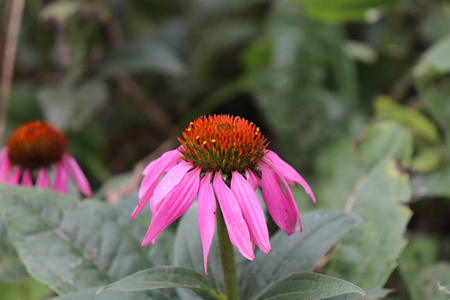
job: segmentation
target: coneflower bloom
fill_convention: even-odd
[[[297,171],[284,161],[274,152],[266,149],[268,143],[258,127],[243,118],[226,115],[213,115],[201,117],[190,123],[183,133],[183,138],[179,138],[181,145],[177,149],[166,152],[159,158],[150,163],[143,172],[144,176],[139,192],[139,202],[131,217],[133,219],[149,202],[153,216],[148,230],[141,245],[145,246],[156,241],[157,236],[174,221],[186,212],[197,197],[198,201],[198,220],[203,249],[205,273],[207,274],[207,259],[215,230],[216,214],[216,199],[221,209],[231,242],[249,261],[255,259],[254,248],[255,243],[264,253],[269,253],[271,247],[264,212],[255,192],[259,185],[268,211],[277,225],[289,235],[295,232],[298,220],[302,231],[301,219],[298,208],[289,186],[300,184],[315,202],[315,197],[310,187]]]
[[[14,131],[7,141],[7,145],[0,150],[0,183],[18,186],[48,188],[61,193],[67,193],[68,189],[68,180],[71,178],[82,193],[87,196],[92,195],[92,191],[86,178],[78,164],[74,158],[67,150],[67,140],[65,136],[61,131],[46,123],[41,121],[31,121],[20,126]],[[49,175],[53,172],[53,176]]]

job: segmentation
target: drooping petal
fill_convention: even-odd
[[[213,190],[211,184],[212,172],[207,172],[201,181],[198,196],[198,217],[199,229],[203,248],[204,266],[206,276],[208,275],[207,270],[207,264],[209,252],[213,239],[215,231],[216,221],[216,201]]]
[[[16,186],[19,185],[20,176],[22,171],[22,168],[18,166],[16,166],[8,180],[8,184]]]
[[[231,189],[241,209],[243,217],[247,224],[253,241],[265,253],[269,253],[271,249],[268,230],[263,210],[254,190],[246,179],[238,172],[232,172]]]
[[[68,172],[68,174],[75,182],[77,186],[80,190],[85,196],[90,196],[92,195],[92,191],[91,189],[88,181],[74,157],[72,157],[69,153],[65,153],[63,156],[63,161]]]
[[[164,201],[161,204],[159,208],[153,216],[148,230],[141,245],[143,247],[154,241],[159,234],[168,226],[186,212],[196,198],[199,189],[200,175],[200,169],[196,168],[185,175],[177,186],[166,196]]]
[[[169,170],[162,180],[158,183],[154,191],[153,196],[150,201],[150,206],[152,213],[155,213],[162,200],[179,184],[189,170],[193,168],[193,164],[183,161],[178,164]]]
[[[49,186],[49,181],[47,171],[45,167],[41,167],[39,170],[39,171],[35,186],[41,188],[48,188]]]
[[[175,165],[182,155],[180,151],[178,149],[174,149],[166,152],[159,157],[159,158],[154,160],[148,164],[145,168],[143,172],[143,175],[147,175],[150,171],[159,173],[158,172],[158,170],[163,169],[167,170],[169,168]]]
[[[298,208],[297,204],[290,188],[284,176],[282,175],[277,166],[269,162],[267,162],[269,168],[273,170],[277,176],[279,182],[284,185],[285,195],[286,193],[287,198],[292,204],[294,206],[295,212],[299,221],[300,227],[300,231],[303,231],[303,229],[300,212]],[[262,164],[265,163],[264,161]]]
[[[177,164],[177,162],[181,156],[181,153],[176,149],[165,153],[159,158],[153,161],[147,166],[143,172],[145,176],[141,184],[139,191],[139,202],[132,214],[130,219],[134,219],[147,204],[149,201],[158,183],[158,181],[162,174]]]
[[[24,171],[21,182],[21,186],[28,187],[34,186],[33,185],[33,183],[31,173],[29,169],[28,168]]]
[[[55,177],[53,183],[53,187],[52,185],[53,190],[58,191],[62,193],[67,193],[68,191],[68,176],[66,167],[61,163],[56,163],[54,166],[55,173]]]
[[[238,249],[243,256],[250,260],[255,259],[254,251],[247,223],[245,221],[238,203],[233,193],[230,189],[224,182],[221,177],[221,172],[217,171],[214,177],[213,184],[214,191],[219,203],[227,228],[231,243]]]
[[[265,154],[265,159],[269,160],[272,165],[275,165],[278,170],[283,176],[289,184],[293,185],[300,184],[304,189],[307,194],[311,197],[312,201],[316,204],[316,199],[314,194],[312,190],[308,184],[298,172],[291,166],[279,157],[275,152],[266,149]]]
[[[12,164],[8,156],[8,149],[9,148],[5,147],[0,151],[0,182],[8,182],[9,174],[12,168]]]
[[[253,171],[247,169],[246,171],[245,169],[245,174],[248,182],[254,190],[256,190],[258,186],[258,180]]]
[[[262,173],[261,180],[262,195],[268,210],[277,226],[288,234],[294,233],[297,221],[297,214],[294,206],[285,193],[280,185],[278,177],[274,171],[269,166],[264,163],[259,164]]]

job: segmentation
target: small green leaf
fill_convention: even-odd
[[[281,300],[316,300],[345,294],[356,293],[365,296],[364,291],[355,285],[344,280],[324,275],[308,272],[300,272],[289,276],[279,281],[272,285],[255,299],[260,300],[268,300],[272,299]]]
[[[450,293],[450,264],[446,262],[442,262],[421,270],[415,277],[411,284],[412,288],[412,295],[414,300],[430,299],[435,300],[448,300]]]
[[[178,267],[166,267],[158,267],[140,271],[112,284],[106,286],[98,290],[98,294],[107,291],[142,291],[166,288],[185,288],[205,292],[219,299],[220,295],[211,285],[204,276],[190,269]]]
[[[425,77],[429,75],[438,74],[444,74],[450,71],[450,57],[448,54],[450,51],[450,35],[447,35],[440,40],[434,44],[423,54],[421,59],[419,63],[416,67],[414,71],[416,77],[421,78]]]
[[[440,245],[438,238],[429,237],[424,235],[425,236],[411,236],[408,245],[402,253],[399,259],[399,271],[405,286],[409,291],[412,298],[416,298],[411,292],[415,289],[413,278],[424,269],[432,265],[435,261],[437,257]]]
[[[316,211],[307,213],[302,216],[302,220],[304,227],[304,232],[297,232],[290,236],[281,231],[275,234],[271,239],[272,251],[267,255],[259,251],[255,260],[247,264],[248,268],[244,269],[241,273],[245,274],[240,281],[241,288],[243,291],[243,298],[248,299],[253,297],[267,286],[272,284],[281,278],[299,271],[312,271],[320,257],[323,255],[351,229],[361,222],[360,218],[354,215],[345,213],[324,211]]]
[[[392,99],[386,96],[380,96],[375,99],[375,109],[378,116],[384,119],[395,121],[409,129],[413,134],[414,136],[423,141],[427,141],[431,143],[435,143],[439,141],[438,133],[435,125],[418,110],[413,108],[398,104]]]

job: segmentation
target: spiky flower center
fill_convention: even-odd
[[[17,128],[10,137],[7,142],[9,159],[13,163],[26,168],[35,168],[48,165],[49,164],[60,160],[67,147],[67,139],[61,131],[42,121],[33,121],[22,125]]]
[[[264,151],[268,144],[264,136],[256,125],[242,118],[226,115],[207,115],[199,118],[189,124],[182,134],[184,138],[179,138],[180,143],[185,147],[180,150],[185,160],[191,162],[194,166],[198,166],[204,171],[212,170],[216,171],[221,170],[226,173],[235,170],[242,172],[246,170],[255,168],[257,163],[264,155]]]

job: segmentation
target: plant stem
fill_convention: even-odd
[[[225,293],[228,300],[238,300],[239,298],[237,276],[233,247],[230,241],[225,222],[219,205],[217,205],[217,228],[221,261],[222,265],[224,281],[225,289]]]

